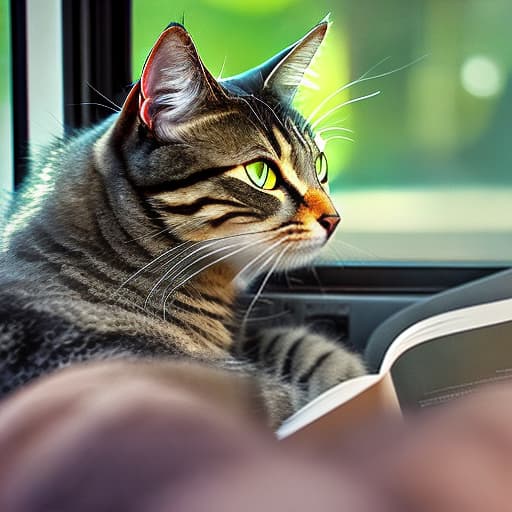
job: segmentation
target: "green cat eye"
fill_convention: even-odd
[[[326,157],[323,152],[318,155],[315,161],[315,165],[316,171],[319,181],[323,184],[327,182],[328,178],[328,166]]]
[[[274,189],[277,182],[277,178],[276,174],[266,163],[261,161],[257,161],[244,166],[247,174],[251,181],[258,187],[267,190]]]

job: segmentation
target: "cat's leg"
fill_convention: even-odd
[[[261,370],[287,387],[294,411],[298,409],[323,392],[339,383],[366,373],[362,359],[339,344],[321,335],[313,333],[306,328],[276,328],[265,330],[253,336],[249,337],[236,347],[237,355],[249,360]]]

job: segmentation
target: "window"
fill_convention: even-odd
[[[0,38],[1,51],[0,58],[0,100],[2,132],[1,145],[2,165],[0,171],[0,190],[3,195],[21,182],[27,166],[27,158],[35,156],[39,148],[44,147],[54,138],[63,135],[63,120],[61,19],[60,0],[48,0],[42,3],[36,0],[16,1],[0,0],[1,17]],[[2,205],[6,201],[2,196]]]
[[[154,40],[169,20],[183,19],[211,73],[229,76],[261,62],[302,35],[329,11],[333,22],[328,43],[316,64],[321,90],[315,95],[302,96],[302,110],[308,114],[332,91],[357,78],[392,73],[351,86],[321,107],[317,119],[341,103],[381,91],[379,95],[341,107],[318,124],[329,141],[327,150],[332,178],[332,190],[344,221],[325,258],[345,263],[380,262],[430,264],[510,264],[512,258],[512,152],[508,139],[512,122],[512,60],[509,52],[512,17],[509,0],[441,2],[437,0],[352,1],[308,0],[201,0],[195,1],[133,0],[133,67],[135,79]]]
[[[512,60],[509,54],[509,26],[512,21],[508,0],[440,2],[436,0],[339,1],[323,0],[313,3],[306,0],[195,0],[138,0],[16,1],[0,0],[0,102],[1,144],[0,191],[10,190],[14,181],[12,168],[17,158],[12,139],[16,137],[16,122],[23,117],[32,145],[41,145],[67,128],[89,124],[111,113],[102,93],[119,104],[132,78],[136,79],[151,46],[168,21],[184,19],[210,71],[227,77],[262,61],[304,34],[315,23],[331,11],[333,23],[328,42],[316,63],[320,92],[299,95],[303,112],[310,114],[328,93],[360,77],[383,76],[352,85],[321,106],[316,119],[338,105],[380,91],[379,95],[344,106],[318,124],[327,138],[332,191],[344,221],[324,256],[331,263],[349,265],[500,266],[512,263],[512,151],[506,140],[512,124]],[[29,115],[11,116],[11,104],[22,91],[21,87],[12,88],[10,53],[17,55],[24,49],[11,44],[10,10],[26,7],[27,106]]]
[[[0,204],[5,200],[4,197],[8,192],[12,190],[13,180],[13,162],[12,139],[12,127],[11,104],[12,100],[11,83],[11,57],[10,38],[11,34],[10,29],[9,0],[0,0],[0,132],[2,135],[0,138],[0,155],[2,155],[2,159],[0,167]]]

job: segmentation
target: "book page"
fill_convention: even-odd
[[[483,385],[512,381],[512,321],[451,334],[434,339],[412,348],[400,356],[391,369],[391,374],[400,405],[405,410],[435,406],[471,393]]]
[[[331,418],[334,410],[340,408],[340,411],[335,413],[335,420],[341,430],[344,419],[343,405],[358,398],[372,388],[376,390],[379,385],[377,396],[387,399],[378,402],[380,403],[388,402],[393,409],[398,403],[391,379],[388,375],[393,364],[402,355],[412,348],[426,342],[458,333],[463,333],[486,326],[512,321],[512,299],[507,299],[452,311],[431,317],[411,326],[400,334],[391,344],[385,356],[379,374],[365,376],[345,382],[325,392],[284,422],[277,432],[277,437],[282,438],[291,435],[310,424],[314,424],[314,428],[322,428],[320,425],[328,415],[327,423],[332,423]],[[435,372],[435,363],[424,363],[431,372]],[[313,430],[308,428],[308,434]]]
[[[380,412],[394,411],[399,413],[398,403],[389,374],[379,375],[374,374],[361,377],[342,383],[321,395],[283,423],[277,432],[279,440],[292,435],[295,440],[307,439],[308,443],[320,443],[324,440],[332,439],[332,435],[340,435],[344,432],[357,427]]]
[[[387,351],[381,366],[380,373],[388,372],[395,361],[404,353],[413,347],[424,342],[459,332],[468,331],[486,326],[512,321],[512,299],[506,299],[452,311],[431,317],[415,324],[404,331],[394,340]]]

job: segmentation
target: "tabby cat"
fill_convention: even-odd
[[[297,42],[258,67],[233,77],[217,81],[205,68],[186,29],[174,22],[159,37],[146,62],[140,81],[134,85],[122,109],[100,125],[50,146],[34,165],[29,178],[12,209],[5,228],[0,273],[0,391],[4,394],[37,376],[80,361],[111,358],[162,358],[185,359],[254,377],[268,408],[268,419],[274,425],[328,387],[364,372],[359,358],[338,345],[303,328],[277,328],[248,337],[234,321],[234,301],[242,285],[257,276],[307,264],[331,236],[340,219],[328,195],[326,159],[310,125],[290,104],[324,37],[329,23],[324,20]]]

